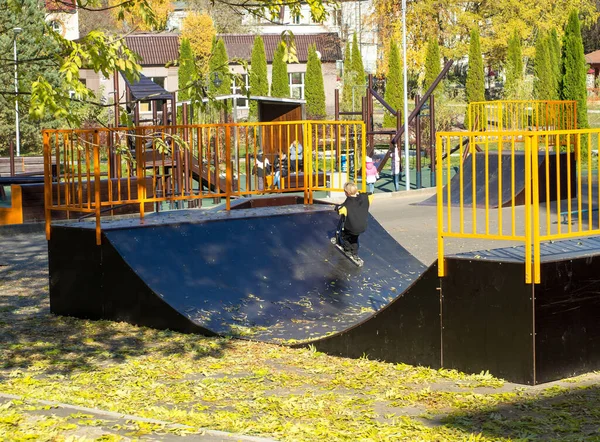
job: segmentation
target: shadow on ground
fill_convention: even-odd
[[[566,386],[555,385],[549,388],[543,385],[522,392],[523,398],[515,402],[483,409],[476,413],[455,413],[442,418],[440,422],[449,427],[473,434],[480,434],[488,438],[504,438],[512,440],[600,441],[600,388],[596,385],[580,385]]]
[[[23,235],[3,239],[0,254],[0,369],[44,367],[46,373],[66,373],[76,370],[91,370],[106,361],[124,361],[127,357],[140,356],[151,353],[166,356],[185,352],[199,358],[208,356],[219,357],[227,344],[227,339],[209,340],[201,337],[169,339],[175,333],[144,328],[134,328],[128,325],[106,321],[89,321],[50,314],[48,291],[48,271],[46,242],[43,235]]]

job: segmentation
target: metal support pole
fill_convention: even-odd
[[[415,156],[416,178],[416,188],[419,189],[421,188],[421,173],[422,169],[421,158],[421,114],[419,113],[415,120]],[[415,96],[415,102],[417,108],[419,104],[419,95]]]
[[[404,134],[405,156],[405,176],[406,190],[410,191],[410,180],[409,157],[409,138],[408,115],[408,97],[407,90],[408,92],[407,77],[407,54],[406,31],[406,0],[402,0],[402,24],[403,46],[403,92],[404,114]]]
[[[116,69],[113,74],[113,78],[114,100],[113,98],[114,104],[114,120],[115,128],[118,128],[120,125],[120,106],[119,83],[118,72]]]
[[[339,119],[339,113],[340,109],[339,102],[339,90],[336,88],[334,91],[334,109],[335,121],[338,121]]]
[[[18,97],[19,92],[18,87],[18,68],[17,45],[17,35],[23,30],[20,28],[13,28],[14,36],[13,42],[14,56],[14,76],[15,98],[15,118],[16,140],[16,156],[19,157],[21,144],[20,139],[20,129]]]
[[[367,132],[367,147],[368,155],[372,157],[375,153],[374,134],[373,136],[374,124],[373,101],[372,91],[373,89],[373,75],[369,73],[368,78],[368,85],[366,93],[367,101],[367,111],[369,116],[369,120],[366,126]]]
[[[435,177],[436,178],[435,170],[436,166],[436,139],[435,116],[435,101],[433,93],[429,98],[430,104],[430,168],[430,178],[432,188],[436,185]]]
[[[399,108],[397,111],[396,128],[398,134],[401,131],[402,127],[402,112]],[[399,163],[400,161],[399,168],[399,169],[401,173],[403,168],[402,165],[402,151],[401,147],[397,145],[393,138],[391,143],[392,143],[397,150],[398,151]]]
[[[12,140],[11,140],[9,144],[9,160],[10,176],[14,176],[15,174],[15,165],[14,148],[14,144]]]

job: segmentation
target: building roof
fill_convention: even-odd
[[[50,13],[72,13],[76,12],[76,4],[75,0],[44,0],[46,11]]]
[[[591,64],[600,64],[600,49],[585,55],[585,57],[586,63]]]
[[[127,46],[141,57],[141,65],[146,66],[163,66],[178,59],[179,55],[179,35],[172,33],[162,33],[158,34],[132,34],[125,37]],[[311,34],[295,35],[298,63],[306,63],[308,59],[308,46],[316,43],[316,49],[321,53],[321,62],[334,62],[342,59],[339,37],[336,33],[323,33],[319,34]],[[229,58],[240,58],[250,61],[253,44],[256,36],[251,34],[223,34],[218,37],[223,38]],[[266,34],[262,36],[264,43],[267,63],[272,63],[275,50],[281,38],[277,33],[272,35]]]
[[[306,63],[308,59],[308,47],[312,44],[316,44],[316,49],[321,53],[321,62],[334,62],[342,59],[342,55],[339,38],[336,33],[321,33],[319,34],[311,34],[295,35],[295,40],[298,59],[299,63]],[[222,38],[225,44],[229,58],[240,58],[250,61],[252,48],[256,36],[251,34],[223,34],[218,37]],[[274,53],[281,39],[280,34],[263,34],[262,38],[264,42],[267,63],[272,63]]]
[[[254,96],[252,95],[248,96],[240,94],[229,94],[227,95],[218,95],[212,98],[217,101],[222,101],[232,99],[234,100],[239,99],[248,99],[252,101],[273,103],[288,104],[306,104],[306,100],[302,99],[283,98],[264,96]],[[190,100],[178,102],[179,103],[190,103]],[[210,100],[207,98],[203,98],[202,101],[207,102]]]
[[[130,92],[132,100],[136,101],[165,100],[169,100],[174,97],[174,93],[169,92],[159,85],[155,83],[144,75],[140,74],[140,78],[138,82],[130,83],[124,75],[123,77]]]
[[[164,33],[160,34],[132,34],[125,37],[126,44],[129,49],[138,54],[141,58],[141,64],[144,66],[163,66],[178,59],[179,55],[179,37],[177,34]]]

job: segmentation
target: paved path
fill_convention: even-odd
[[[431,265],[437,258],[437,210],[435,206],[419,206],[414,204],[424,200],[434,194],[434,189],[426,189],[422,191],[401,192],[390,194],[376,194],[375,198],[371,207],[371,213],[395,239],[425,265]],[[446,254],[451,254],[509,246],[517,245],[520,243],[505,241],[501,242],[480,240],[459,240],[451,239],[446,241],[445,248]],[[479,220],[483,220],[484,209],[477,209]],[[470,220],[466,219],[465,224],[466,229],[471,227]],[[497,224],[496,220],[491,218],[491,224],[494,229]],[[454,219],[458,221],[458,215],[454,213]],[[506,212],[511,209],[501,209]]]

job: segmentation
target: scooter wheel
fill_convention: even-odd
[[[335,237],[331,237],[333,238],[330,238],[330,240],[332,244],[336,244],[337,243],[337,239]]]

